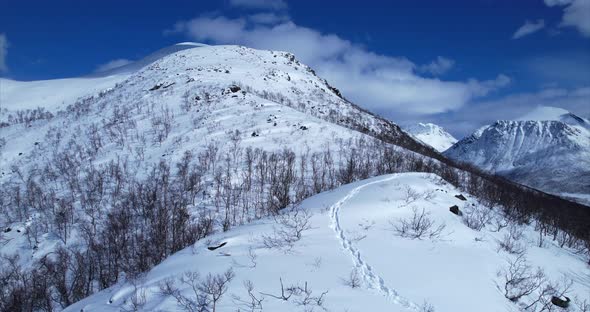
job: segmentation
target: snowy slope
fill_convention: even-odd
[[[179,161],[188,150],[196,155],[213,146],[218,149],[218,155],[225,155],[228,151],[241,152],[250,147],[273,152],[288,148],[298,154],[343,149],[348,139],[370,137],[349,128],[353,127],[373,133],[386,132],[389,136],[405,135],[398,127],[366,112],[346,101],[310,68],[300,63],[290,53],[257,50],[236,46],[211,46],[195,45],[196,49],[183,49],[155,61],[112,87],[88,95],[76,101],[74,94],[82,93],[85,86],[69,89],[71,96],[66,109],[53,99],[48,105],[55,113],[55,117],[26,124],[14,124],[0,129],[0,136],[6,141],[0,148],[0,184],[7,189],[21,184],[23,174],[37,178],[39,170],[62,155],[78,158],[83,169],[106,165],[111,161],[124,161],[133,175],[132,179],[145,177],[153,166],[163,160],[173,164]],[[52,233],[45,233],[34,250],[24,235],[16,236],[0,248],[0,253],[19,253],[24,264],[33,259],[39,259],[61,243]],[[31,223],[11,223],[0,217],[0,225],[24,229]],[[18,107],[18,103],[8,107]]]
[[[590,122],[567,111],[556,108],[541,107],[515,121],[498,121],[486,127],[480,129],[473,134],[461,140],[446,151],[445,155],[460,161],[471,163],[485,170],[498,173],[516,181],[554,194],[569,193],[567,197],[579,197],[583,201],[584,194],[590,194]]]
[[[437,125],[430,123],[418,123],[418,124],[406,127],[403,129],[405,130],[421,141],[431,146],[441,153],[457,142],[457,139],[447,132],[441,127]]]
[[[131,309],[134,298],[145,298],[136,302],[139,311],[180,311],[175,299],[161,294],[159,285],[168,279],[174,280],[181,293],[188,297],[193,296],[189,286],[181,284],[178,279],[186,272],[199,272],[202,277],[210,273],[220,273],[232,267],[235,276],[217,307],[217,311],[249,310],[242,304],[251,300],[242,283],[248,280],[254,284],[253,295],[262,301],[263,311],[366,311],[420,311],[426,304],[438,311],[518,311],[519,305],[530,304],[538,293],[533,294],[514,304],[503,296],[504,282],[500,272],[514,256],[498,248],[499,243],[507,232],[507,227],[495,233],[491,224],[480,231],[473,230],[463,224],[461,218],[449,212],[448,206],[457,205],[466,213],[480,208],[499,218],[497,211],[481,205],[474,197],[463,202],[454,197],[458,191],[435,175],[409,173],[383,176],[343,186],[333,191],[317,195],[303,202],[300,207],[311,213],[311,228],[303,232],[302,238],[289,250],[263,247],[262,236],[271,234],[278,225],[268,219],[211,236],[208,241],[198,241],[192,246],[175,254],[140,278],[113,286],[69,307],[65,311],[116,311]],[[529,265],[544,269],[548,280],[559,281],[564,277],[574,281],[566,295],[581,300],[588,299],[590,287],[584,273],[589,269],[578,255],[559,248],[551,241],[545,241],[544,247],[537,247],[537,232],[525,225],[519,242],[527,247],[526,257]],[[411,239],[395,236],[391,223],[409,217],[413,207],[424,208],[435,223],[447,225],[438,239]],[[280,296],[280,277],[285,285],[307,285],[316,297],[325,292],[323,306],[301,305],[301,297],[295,295],[285,302],[269,295]],[[358,272],[359,288],[352,288],[345,283],[354,269]],[[205,247],[227,242],[224,247],[211,252]],[[572,303],[571,311],[579,311]]]

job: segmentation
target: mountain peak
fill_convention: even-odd
[[[406,127],[406,130],[415,137],[436,149],[437,151],[441,152],[447,149],[455,143],[457,142],[457,139],[455,138],[440,126],[432,123],[417,123],[417,124]]]

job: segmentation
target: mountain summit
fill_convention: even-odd
[[[418,124],[406,127],[405,130],[421,141],[431,146],[441,153],[457,142],[458,140],[441,127],[435,124],[431,123],[418,123]]]

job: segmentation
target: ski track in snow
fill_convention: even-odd
[[[397,176],[387,178],[370,182],[357,187],[352,190],[345,196],[330,207],[331,227],[335,232],[342,245],[343,248],[349,252],[355,266],[358,270],[366,284],[370,289],[374,289],[382,294],[388,299],[397,304],[414,311],[419,311],[420,307],[406,298],[402,297],[395,289],[388,287],[382,277],[375,273],[370,265],[363,259],[359,250],[353,246],[352,242],[347,238],[341,226],[339,215],[341,207],[349,200],[359,193],[364,188],[371,185],[388,181],[395,179]]]

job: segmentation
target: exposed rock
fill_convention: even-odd
[[[213,251],[226,245],[227,243],[228,242],[225,242],[221,243],[221,244],[217,246],[213,246],[207,247],[208,250]]]

